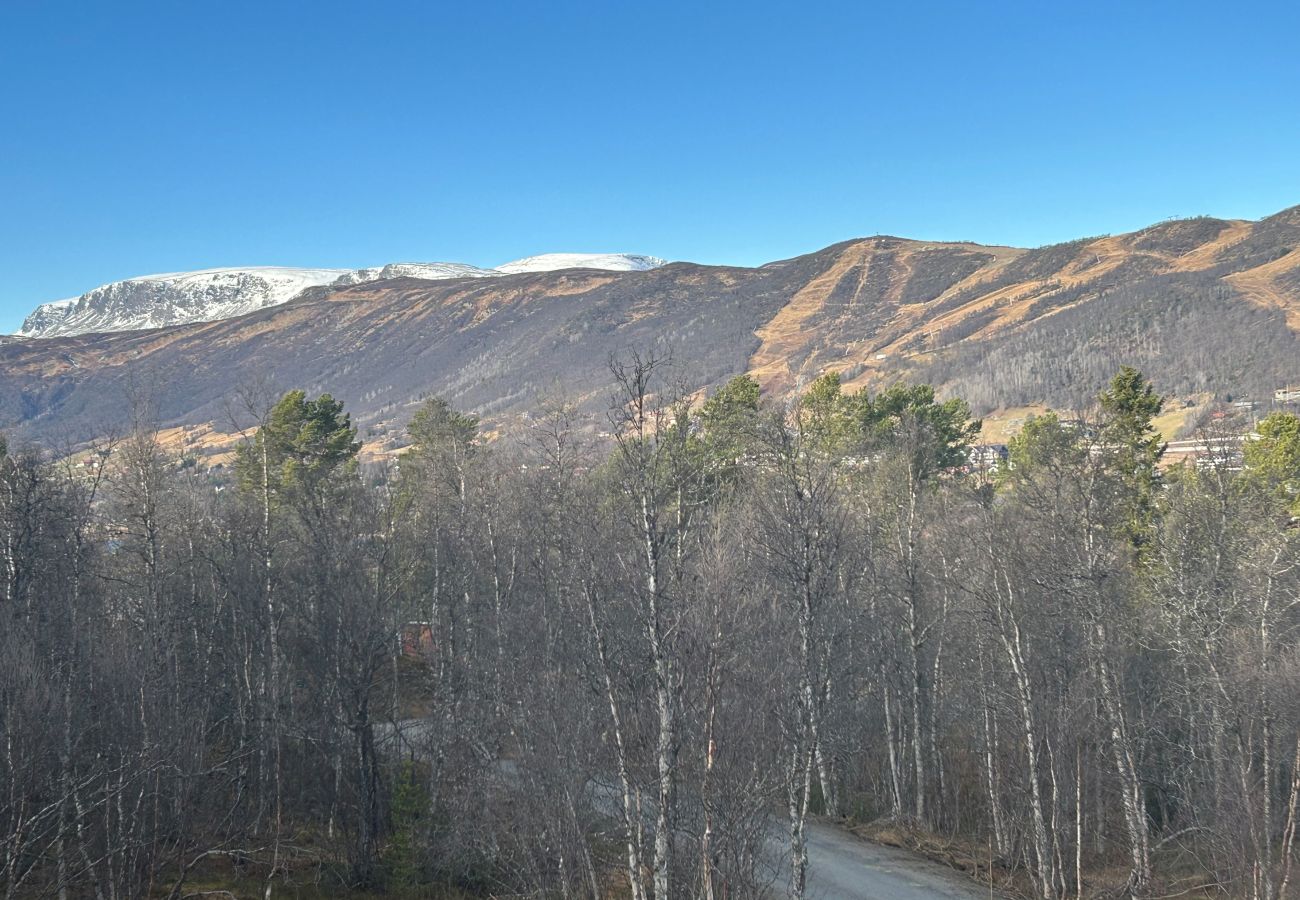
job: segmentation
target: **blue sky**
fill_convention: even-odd
[[[31,306],[130,275],[229,265],[363,266],[393,261],[450,260],[489,265],[538,252],[623,250],[696,261],[753,264],[869,233],[1032,245],[1143,226],[1167,216],[1204,214],[1254,218],[1300,202],[1300,14],[1291,3],[770,3],[533,3],[265,2],[0,0],[0,330],[12,330]]]

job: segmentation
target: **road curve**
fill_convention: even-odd
[[[808,900],[979,900],[990,897],[989,892],[958,872],[906,850],[868,842],[835,825],[810,820],[806,826],[809,856],[805,895]],[[770,830],[767,857],[772,898],[785,896],[788,879],[788,846],[783,822],[775,817]],[[430,726],[425,720],[412,719],[393,724],[383,723],[376,728],[378,743],[403,752],[419,755],[422,741]],[[597,784],[592,787],[597,807],[612,817],[616,805],[614,784]],[[504,778],[518,777],[514,761],[499,760],[494,764]]]
[[[867,842],[841,828],[829,824],[810,822],[807,827],[809,856],[806,896],[811,900],[977,900],[990,896],[987,888],[982,888],[960,873],[905,850]]]

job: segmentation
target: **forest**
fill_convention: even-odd
[[[967,400],[977,410],[1046,402],[1051,407],[1070,409],[1085,405],[1122,363],[1162,373],[1162,390],[1180,397],[1203,393],[1234,399],[1268,397],[1276,385],[1286,384],[1300,355],[1300,339],[1286,326],[1283,312],[1241,302],[1241,297],[1215,276],[1183,273],[1119,279],[1102,289],[1081,286],[1048,293],[1034,304],[1033,319],[1018,331],[983,337],[970,337],[997,317],[995,308],[977,313],[936,335],[941,351],[917,364],[900,360],[894,363],[901,373],[910,366],[909,378],[939,385]]]
[[[1031,418],[994,470],[968,462],[979,428],[967,405],[920,384],[851,392],[826,374],[792,402],[775,404],[742,375],[703,399],[686,391],[664,358],[611,358],[609,416],[592,423],[562,401],[540,402],[525,426],[500,434],[434,396],[417,411],[400,457],[366,464],[346,409],[329,395],[245,396],[254,424],[228,467],[216,473],[166,447],[144,402],[126,433],[76,453],[13,445],[0,452],[0,890],[5,898],[392,897],[734,898],[806,894],[808,824],[821,817],[936,836],[992,863],[983,874],[1010,895],[1038,898],[1295,897],[1300,783],[1300,418],[1281,412],[1264,418],[1236,457],[1162,466],[1157,385],[1125,367],[1086,409]]]

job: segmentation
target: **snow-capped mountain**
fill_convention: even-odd
[[[523,258],[487,270],[468,264],[446,262],[420,263],[393,263],[380,267],[358,269],[339,277],[334,284],[345,285],[403,277],[431,280],[466,277],[487,277],[504,275],[553,271],[572,268],[625,272],[650,270],[666,264],[665,260],[651,256],[618,253],[606,254],[552,253]]]
[[[285,302],[309,287],[329,284],[348,272],[344,269],[311,269],[263,267],[246,269],[228,268],[144,276],[106,284],[76,298],[44,304],[26,318],[18,334],[31,337],[54,337],[93,332],[134,330],[228,318]]]
[[[509,274],[550,271],[570,268],[593,269],[612,271],[643,271],[657,268],[666,264],[666,260],[657,257],[624,253],[603,254],[552,253],[518,259],[497,267],[497,271]]]
[[[341,276],[333,283],[339,285],[348,285],[403,277],[430,280],[436,280],[465,277],[488,277],[497,276],[503,273],[493,269],[485,269],[466,264],[442,262],[431,263],[392,263],[379,267],[357,269]]]
[[[53,335],[61,333],[59,329],[65,324],[74,310],[79,298],[71,298],[62,300],[49,302],[40,305],[24,319],[22,327],[16,334],[24,336]]]
[[[576,268],[616,271],[641,271],[664,265],[664,259],[634,254],[580,254],[558,253],[525,258],[491,269],[453,262],[399,263],[353,270],[270,267],[226,268],[143,276],[104,285],[78,297],[41,304],[25,319],[17,336],[43,338],[88,333],[138,330],[230,318],[286,302],[308,288],[329,285],[345,286],[401,277],[428,280],[493,277]]]

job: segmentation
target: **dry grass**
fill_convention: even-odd
[[[1166,403],[1165,411],[1153,420],[1153,425],[1166,442],[1183,436],[1184,430],[1190,423],[1195,422],[1212,401],[1211,395],[1198,395],[1183,401],[1172,399]]]
[[[987,443],[1007,443],[1022,430],[1027,420],[1032,416],[1042,415],[1050,411],[1048,407],[1041,405],[1027,405],[996,410],[983,417],[980,441]],[[1213,400],[1208,393],[1187,398],[1170,398],[1166,405],[1166,411],[1153,420],[1153,425],[1163,440],[1168,441],[1181,437],[1185,428],[1197,419]],[[1069,413],[1059,413],[1068,419]]]
[[[407,891],[370,891],[308,882],[300,883],[291,882],[275,883],[273,897],[297,900],[392,900],[470,900],[475,897],[454,887],[442,886],[427,886]],[[265,884],[260,879],[231,877],[227,878],[212,877],[187,882],[181,896],[189,900],[262,900]],[[170,886],[163,886],[151,896],[157,900],[168,897]]]
[[[1039,405],[1014,407],[998,410],[983,417],[980,441],[987,443],[1007,443],[1022,430],[1026,421],[1032,416],[1041,415],[1048,411],[1047,407]]]
[[[290,838],[292,845],[280,859],[280,872],[273,884],[273,897],[297,900],[415,900],[468,900],[491,895],[474,893],[448,883],[432,883],[405,890],[360,889],[347,885],[348,863],[335,842],[325,839],[323,834],[309,828],[300,830]],[[185,879],[181,893],[182,898],[217,900],[262,900],[270,862],[263,850],[239,866],[228,856],[213,856],[198,863]],[[153,900],[168,897],[179,873],[174,871],[163,875],[149,896]]]
[[[1023,871],[1013,871],[996,864],[991,865],[987,848],[962,839],[949,838],[906,824],[894,822],[853,823],[847,826],[853,833],[869,841],[906,850],[966,874],[975,882],[988,886],[1000,896],[1032,897],[1032,886]]]
[[[907,850],[966,874],[974,881],[989,888],[997,896],[1028,899],[1037,896],[1030,872],[1020,867],[1011,868],[992,859],[990,846],[961,838],[945,837],[908,824],[881,821],[870,823],[845,823],[850,831],[869,841]],[[1153,896],[1199,900],[1224,896],[1220,886],[1215,884],[1189,859],[1164,859],[1157,867],[1157,882],[1152,888]],[[1127,883],[1129,872],[1125,865],[1091,865],[1083,870],[1083,896],[1092,900],[1112,900],[1126,895],[1122,887]],[[1073,889],[1074,874],[1072,870],[1065,874]]]

